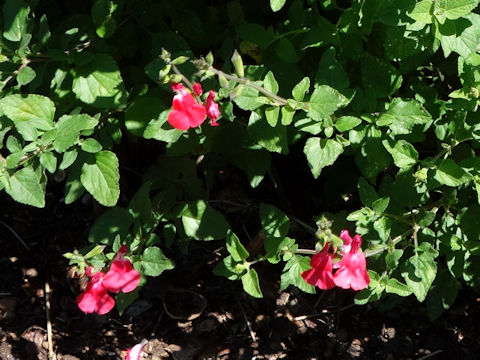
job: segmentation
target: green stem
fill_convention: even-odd
[[[248,78],[240,77],[233,76],[215,68],[209,64],[203,59],[200,59],[199,62],[202,67],[206,68],[206,70],[211,72],[218,76],[221,76],[228,80],[230,80],[246,86],[248,86],[267,96],[269,98],[273,100],[277,106],[283,106],[287,104],[287,99],[279,96],[252,82]]]

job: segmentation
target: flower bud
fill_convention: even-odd
[[[236,74],[240,77],[244,77],[244,72],[243,61],[240,55],[237,50],[235,50],[231,58],[232,63],[235,69]]]

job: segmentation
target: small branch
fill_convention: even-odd
[[[399,242],[405,237],[413,232],[413,229],[411,229],[396,237],[387,244],[379,248],[375,249],[368,249],[364,251],[365,257],[370,257],[380,253],[388,249],[390,245],[395,245]]]
[[[30,249],[29,247],[23,240],[15,231],[14,229],[4,222],[0,220],[0,224],[6,227],[15,237],[25,248],[26,250],[30,251]]]
[[[53,349],[53,344],[52,327],[50,315],[50,287],[48,281],[45,284],[45,306],[46,312],[47,326],[47,330],[48,352],[48,359],[51,360],[56,360],[56,356]]]
[[[201,66],[205,67],[207,71],[212,71],[216,76],[221,76],[227,79],[250,87],[265,95],[271,99],[275,101],[276,105],[283,106],[287,104],[287,99],[286,99],[275,94],[252,82],[248,79],[243,77],[237,77],[226,73],[222,71],[215,68],[209,64],[203,59],[199,60]]]
[[[253,342],[255,342],[257,341],[255,333],[252,328],[245,311],[243,307],[239,301],[235,298],[236,301],[240,308],[241,312],[243,316],[249,331],[250,336]]]

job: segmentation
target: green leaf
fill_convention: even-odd
[[[52,174],[56,171],[57,159],[53,153],[51,152],[46,152],[41,154],[39,158],[40,164],[44,167]]]
[[[52,128],[55,111],[54,103],[48,98],[40,95],[30,94],[23,96],[19,94],[10,95],[0,99],[0,108],[7,117],[14,122],[17,130],[26,141],[33,141],[38,137],[39,133],[37,130],[49,130]]]
[[[161,115],[163,111],[167,110],[165,105],[155,96],[147,94],[148,95],[143,95],[136,98],[127,109],[125,113],[125,127],[133,134],[137,136],[142,136],[149,123],[158,119]],[[152,136],[148,137],[152,139]]]
[[[273,73],[270,70],[265,76],[263,85],[266,90],[274,94],[277,94],[279,89],[279,87],[278,83],[275,78]]]
[[[67,205],[72,203],[78,199],[84,194],[85,190],[82,184],[80,179],[81,175],[81,165],[82,165],[81,161],[77,161],[79,162],[74,163],[68,174],[65,187],[65,202]]]
[[[418,161],[419,155],[415,148],[408,142],[404,140],[400,140],[396,141],[392,140],[383,140],[382,142],[385,148],[392,156],[394,162],[396,166],[402,169],[411,167],[415,165]]]
[[[240,109],[248,111],[249,110],[254,110],[258,108],[264,104],[263,102],[259,100],[259,91],[247,86],[242,88],[241,93],[233,99],[235,103]]]
[[[285,5],[286,1],[287,0],[270,0],[270,5],[273,12],[277,12],[278,11]]]
[[[96,140],[92,138],[87,138],[82,142],[81,147],[82,150],[89,153],[97,153],[102,150],[102,145]]]
[[[296,101],[303,101],[305,94],[308,93],[310,85],[310,79],[307,77],[305,77],[293,88],[292,93],[293,96]]]
[[[423,0],[416,3],[414,7],[411,11],[407,12],[407,15],[415,21],[427,24],[431,24],[433,21],[433,7],[434,3],[430,0]]]
[[[128,293],[119,292],[115,297],[115,302],[117,310],[118,311],[120,316],[122,316],[125,310],[139,298],[139,289],[135,289],[135,290]]]
[[[286,127],[277,123],[276,127],[271,127],[265,119],[262,119],[256,112],[252,112],[250,116],[247,130],[250,138],[268,151],[284,154],[288,154],[287,134]]]
[[[336,52],[335,47],[330,47],[323,53],[318,66],[318,70],[315,77],[315,81],[316,85],[328,85],[338,90],[343,90],[349,87],[350,83],[349,78],[347,74],[340,63],[336,58]]]
[[[337,130],[341,132],[344,132],[350,130],[354,128],[362,122],[363,121],[359,118],[352,116],[343,116],[339,118],[338,118],[335,123],[334,125]]]
[[[244,289],[246,293],[253,297],[258,298],[263,298],[263,296],[262,292],[260,288],[258,276],[257,272],[253,269],[249,269],[248,272],[241,277],[242,284]]]
[[[408,286],[402,283],[396,279],[394,278],[389,278],[386,285],[385,290],[386,293],[391,293],[396,294],[403,297],[409,296],[412,292],[408,287]]]
[[[217,264],[213,270],[213,273],[216,275],[225,277],[231,280],[236,280],[240,279],[242,274],[245,273],[246,267],[243,262],[237,262],[233,260],[232,256],[228,256]]]
[[[108,210],[100,216],[91,228],[89,233],[88,240],[89,242],[97,244],[107,244],[112,245],[115,237],[118,236],[123,239],[126,237],[133,222],[133,219],[126,208],[115,207]]]
[[[309,284],[301,277],[301,273],[311,268],[310,263],[310,258],[305,256],[294,255],[286,263],[281,276],[280,283],[280,289],[285,290],[289,285],[293,285],[297,287],[301,290],[308,293],[313,294],[315,293],[315,287]]]
[[[81,131],[93,129],[98,124],[98,120],[86,114],[77,114],[75,115],[64,115],[56,122],[55,127],[57,131],[53,145],[54,149],[59,153],[64,152],[69,148],[75,144],[79,138]]]
[[[438,166],[435,172],[434,177],[437,181],[444,185],[455,187],[459,186],[469,180],[471,176],[457,164],[451,159],[444,159]]]
[[[336,90],[326,85],[321,85],[315,89],[309,101],[307,110],[308,116],[315,120],[319,121],[328,116],[333,114],[336,110],[348,104],[350,100],[348,99]]]
[[[229,226],[223,215],[202,200],[188,203],[186,208],[182,214],[182,221],[186,235],[196,240],[204,241],[221,239],[225,237],[229,229]]]
[[[31,167],[26,167],[17,171],[6,179],[5,190],[14,200],[23,204],[34,206],[42,209],[45,205],[45,191],[44,186],[40,183],[40,179]]]
[[[405,101],[399,98],[394,98],[390,104],[386,113],[389,117],[389,126],[393,134],[397,135],[404,134],[410,134],[416,124],[424,125],[431,121],[431,116],[424,108],[421,104],[414,100]],[[383,120],[381,116],[379,120]]]
[[[92,8],[92,19],[95,26],[97,35],[102,38],[107,38],[113,35],[116,29],[116,22],[112,15],[115,6],[113,2],[109,0],[96,0]]]
[[[26,66],[20,70],[17,75],[17,81],[20,86],[26,85],[28,84],[35,79],[36,75],[35,71],[30,67]]]
[[[230,230],[228,230],[226,238],[226,242],[227,250],[235,261],[239,262],[243,262],[244,261],[249,257],[249,253],[248,252],[238,238],[237,235]]]
[[[166,270],[174,269],[175,264],[169,259],[164,255],[160,248],[156,247],[147,247],[144,251],[139,265],[143,274],[147,276],[151,276],[155,277],[158,276]]]
[[[119,180],[120,179],[118,166],[119,166],[117,157],[113,152],[104,150],[95,154],[92,158],[82,166],[81,181],[82,184],[89,193],[100,203],[105,206],[114,206],[117,202],[120,193]]]
[[[260,203],[260,219],[261,223],[266,235],[273,237],[282,238],[286,236],[290,228],[290,221],[286,215],[276,207],[272,205],[268,204]]]
[[[4,26],[3,37],[6,39],[15,42],[21,41],[27,30],[27,18],[30,11],[29,7],[24,0],[6,0],[4,4],[2,9],[3,15],[3,28]]]
[[[173,143],[177,141],[182,135],[184,131],[173,129],[167,121],[170,110],[167,110],[162,112],[158,118],[149,122],[144,131],[143,136],[147,139],[154,139],[159,141],[163,141],[169,143]],[[134,133],[138,132],[137,131],[138,127],[137,125],[134,126],[135,130]],[[135,119],[142,121],[142,117],[138,117]],[[130,132],[133,126],[130,121]]]
[[[403,254],[403,250],[401,249],[394,249],[392,252],[385,255],[385,262],[387,267],[392,270],[397,268],[399,263],[399,259],[401,258]]]
[[[415,254],[404,263],[401,266],[401,274],[409,288],[420,302],[424,301],[431,286],[435,278],[437,270],[437,266],[435,259],[438,255],[438,251],[434,250],[431,244],[425,242],[415,249]]]
[[[73,164],[76,159],[78,155],[78,153],[76,149],[73,149],[73,150],[65,152],[63,155],[63,157],[59,167],[60,170],[64,170],[66,169]]]
[[[115,60],[111,56],[104,54],[96,54],[90,62],[76,69],[76,75],[73,81],[72,89],[78,99],[85,103],[98,108],[104,108],[123,107],[126,103],[126,93],[121,75]]]
[[[285,37],[281,37],[276,43],[275,46],[275,51],[278,57],[286,63],[292,63],[290,64],[296,63],[299,59],[295,48],[292,42],[292,41]]]
[[[440,40],[443,52],[445,57],[448,57],[451,52],[453,51],[466,58],[471,54],[476,52],[476,48],[480,40],[480,15],[472,13],[464,17],[454,20],[446,20],[444,24],[439,24],[436,32],[435,37]]]
[[[307,158],[309,166],[311,170],[314,177],[318,178],[323,168],[327,166],[332,165],[344,150],[343,146],[335,140],[331,139],[324,139],[316,137],[310,137],[306,142],[304,148],[304,152]]]
[[[359,192],[359,196],[361,201],[364,205],[368,207],[372,207],[373,203],[378,199],[378,197],[377,193],[371,184],[362,177],[360,177],[358,181],[358,183],[357,187]]]
[[[265,115],[266,119],[270,126],[274,127],[277,125],[279,114],[279,107],[269,107],[265,109]]]
[[[444,23],[446,19],[454,20],[469,14],[478,4],[478,0],[437,0],[433,3],[435,4],[434,14],[440,23]]]
[[[294,114],[295,114],[295,110],[291,109],[287,104],[287,106],[283,106],[281,109],[281,124],[285,126],[289,125],[292,122]]]
[[[439,273],[435,282],[427,298],[427,313],[430,319],[434,320],[440,316],[444,310],[449,309],[456,299],[458,293],[462,288],[462,284],[448,273],[448,271],[444,270]]]

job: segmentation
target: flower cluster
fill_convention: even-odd
[[[134,269],[132,263],[123,257],[127,252],[127,247],[122,244],[109,269],[106,273],[102,272],[92,273],[92,267],[87,268],[86,275],[91,278],[84,292],[78,296],[76,300],[79,308],[86,313],[91,313],[95,312],[101,315],[108,313],[115,306],[115,301],[109,293],[118,293],[121,291],[125,294],[136,289],[140,281],[140,273]]]
[[[366,267],[366,259],[364,254],[359,250],[362,242],[360,235],[355,235],[352,239],[347,229],[340,232],[340,237],[344,242],[342,249],[342,257],[340,261],[335,263],[333,262],[335,255],[330,252],[331,247],[327,242],[322,251],[313,256],[310,261],[311,269],[304,271],[301,275],[307,283],[325,290],[337,286],[344,289],[351,289],[356,291],[364,289],[368,286],[370,279]],[[334,268],[337,271],[333,272]]]
[[[187,129],[200,126],[204,121],[207,116],[210,120],[210,126],[218,126],[217,119],[220,115],[219,105],[214,101],[215,93],[212,89],[209,92],[204,105],[198,103],[196,98],[181,84],[175,83],[170,86],[176,94],[173,99],[172,110],[168,115],[168,121],[171,126],[179,130],[189,130]],[[204,93],[201,84],[197,83],[193,83],[193,92],[197,98]]]

